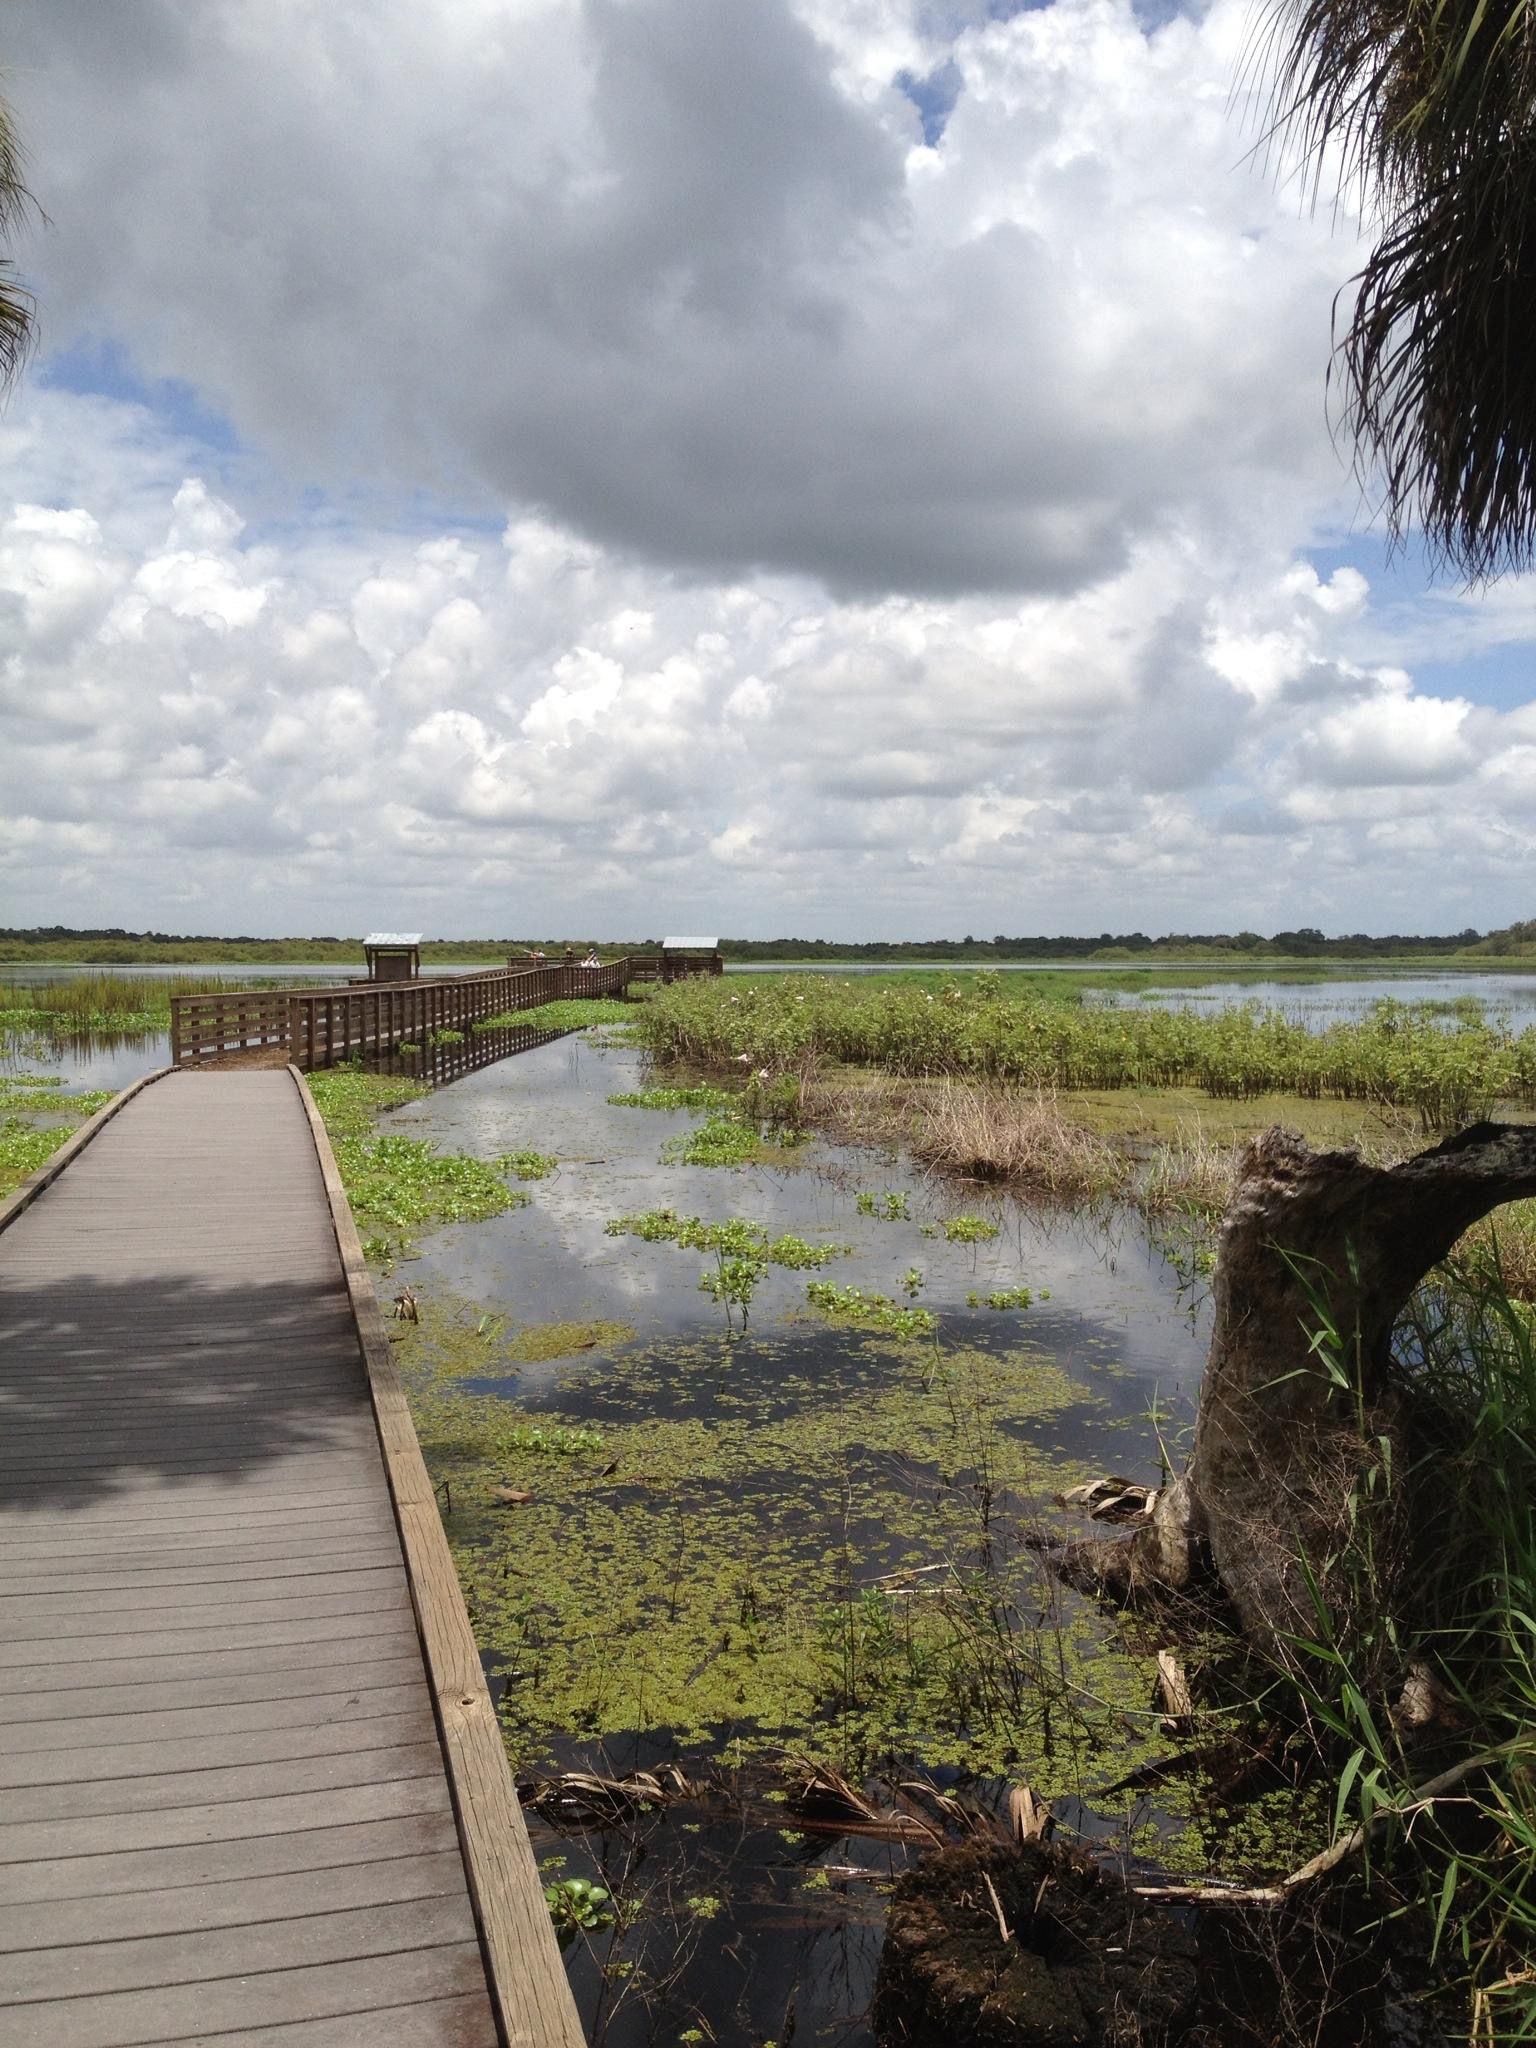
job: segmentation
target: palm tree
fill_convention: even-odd
[[[1376,245],[1357,279],[1353,309],[1336,352],[1344,389],[1343,424],[1354,439],[1361,476],[1378,478],[1393,539],[1417,521],[1437,559],[1477,581],[1536,559],[1536,99],[1536,7],[1524,0],[1279,0],[1260,32],[1260,53],[1273,68],[1279,133],[1301,141],[1315,176],[1327,160],[1343,184],[1359,180],[1379,221]]]
[[[35,301],[19,279],[11,261],[0,258],[0,389],[14,380],[27,356],[35,335]],[[35,205],[22,177],[20,148],[10,110],[0,100],[0,236],[10,237]]]

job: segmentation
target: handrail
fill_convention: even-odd
[[[304,1071],[329,1065],[338,1059],[387,1053],[440,1031],[471,1030],[486,1020],[565,999],[621,994],[632,981],[662,979],[662,965],[658,957],[628,955],[591,969],[572,963],[491,970],[474,974],[352,984],[315,989],[285,986],[248,990],[225,990],[172,998],[171,1054],[174,1066],[187,1066],[228,1054],[280,1051]]]

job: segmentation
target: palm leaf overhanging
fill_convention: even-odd
[[[0,259],[0,388],[15,379],[31,347],[35,331],[35,302],[8,259]],[[22,177],[21,154],[9,109],[0,101],[0,236],[9,239],[35,205]]]
[[[1267,15],[1260,41],[1276,81],[1277,130],[1300,142],[1315,175],[1330,161],[1344,182],[1360,181],[1381,221],[1376,245],[1357,279],[1352,314],[1336,350],[1344,397],[1342,423],[1354,439],[1362,479],[1377,478],[1394,540],[1417,521],[1437,559],[1475,580],[1536,560],[1536,87],[1536,14],[1527,0],[1283,0]]]

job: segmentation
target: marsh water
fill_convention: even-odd
[[[1085,1604],[1063,1615],[1021,1540],[1064,1486],[1111,1469],[1156,1482],[1160,1428],[1173,1438],[1187,1416],[1204,1344],[1202,1309],[1129,1217],[1039,1217],[1005,1197],[935,1184],[888,1156],[814,1141],[744,1167],[690,1167],[662,1158],[696,1117],[610,1103],[645,1080],[632,1049],[572,1037],[473,1074],[391,1116],[388,1128],[485,1157],[533,1149],[558,1155],[559,1168],[508,1214],[431,1233],[383,1285],[411,1289],[421,1324],[398,1332],[424,1441],[521,1776],[536,1783],[572,1769],[613,1777],[675,1764],[694,1791],[659,1811],[530,1815],[549,1880],[590,1876],[615,1895],[622,1924],[578,1937],[571,1961],[588,2031],[615,2041],[864,2041],[887,1885],[908,1851],[792,1812],[796,1758],[811,1757],[868,1789],[902,1776],[995,1805],[1013,1777],[1045,1784],[1064,1827],[1141,1858],[1179,1825],[1137,1794],[1104,1795],[1156,1729],[1144,1667],[1120,1656]],[[937,1335],[916,1340],[827,1318],[808,1307],[806,1271],[768,1267],[742,1318],[700,1289],[715,1261],[667,1242],[609,1233],[613,1221],[661,1209],[843,1249],[824,1277],[897,1305],[915,1300],[937,1317]],[[978,1614],[975,1574],[1022,1650],[1027,1699],[983,1699],[1002,1652],[944,1673],[942,1632],[910,1615],[927,1594],[966,1579],[963,1621]],[[1051,1678],[1028,1670],[1040,1644],[1075,1664]],[[953,1243],[943,1233],[961,1215],[998,1235]],[[508,1482],[529,1499],[488,1508],[487,1487]],[[1028,1307],[971,1305],[1026,1286]],[[528,1448],[540,1432],[574,1450]]]

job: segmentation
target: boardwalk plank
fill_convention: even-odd
[[[175,1778],[185,1797],[213,1796],[205,1781],[209,1773],[222,1777],[226,1767],[261,1764],[282,1767],[299,1760],[436,1740],[430,1709],[419,1696],[402,1705],[397,1690],[394,1702],[363,1711],[362,1703],[353,1699],[340,1719],[295,1721],[290,1718],[239,1730],[226,1729],[81,1746],[23,1749],[8,1742],[0,1763],[0,1796],[26,1788],[66,1788],[84,1798],[92,1785],[126,1786],[140,1780]],[[45,1817],[58,1817],[68,1806],[56,1799],[46,1802]]]
[[[46,1858],[0,1869],[0,1907],[124,1896],[150,1896],[227,1881],[242,1883],[260,1877],[350,1868],[370,1862],[458,1849],[452,1810],[444,1802],[400,1815],[289,1830],[263,1836],[236,1836],[230,1840]]]
[[[354,1961],[275,1971],[221,1981],[23,2004],[0,2009],[0,2048],[146,2048],[183,2041],[216,2042],[225,2032],[359,2013],[371,2014],[377,2042],[394,2042],[389,2018],[395,2006],[479,1990],[484,2001],[483,1963],[473,1941]]]
[[[102,1719],[111,1725],[132,1724],[159,1712],[194,1711],[309,1699],[332,1700],[342,1672],[356,1696],[399,1685],[413,1688],[420,1675],[411,1638],[402,1636],[400,1654],[338,1664],[336,1671],[316,1671],[308,1658],[296,1668],[226,1672],[221,1659],[203,1675],[166,1681],[140,1679],[106,1688],[100,1686],[45,1688],[0,1695],[0,1722],[18,1729],[35,1722],[58,1727],[62,1743],[78,1723]],[[103,1713],[109,1698],[112,1712]]]
[[[100,1660],[42,1658],[28,1665],[0,1669],[0,1700],[24,1696],[39,1689],[74,1690],[98,1697],[137,1682],[170,1683],[183,1679],[195,1682],[213,1673],[235,1677],[243,1674],[301,1670],[312,1679],[321,1672],[350,1669],[345,1653],[350,1648],[365,1658],[415,1652],[419,1668],[419,1647],[413,1630],[404,1617],[363,1637],[335,1637],[325,1633],[326,1623],[304,1625],[273,1643],[271,1630],[259,1631],[262,1641],[230,1643],[211,1656],[205,1648],[170,1650],[150,1656],[130,1649]],[[316,1643],[324,1644],[326,1655],[317,1654]]]
[[[0,1781],[23,1782],[9,1775],[15,1760],[39,1752],[94,1750],[115,1744],[190,1743],[217,1735],[237,1735],[262,1729],[309,1728],[396,1713],[424,1705],[416,1673],[405,1661],[391,1668],[399,1673],[396,1682],[324,1692],[312,1690],[292,1696],[271,1696],[260,1691],[244,1701],[185,1704],[186,1687],[169,1689],[176,1704],[134,1711],[129,1709],[61,1717],[50,1704],[28,1721],[11,1723],[0,1745]],[[271,1681],[255,1678],[244,1683],[265,1689]]]
[[[18,2004],[64,1994],[73,1999],[151,1987],[175,1987],[215,1979],[294,1969],[474,1941],[474,1928],[467,1901],[461,1891],[336,1911],[320,1910],[303,1917],[208,1928],[184,1929],[168,1934],[50,1948],[30,1954],[14,1953],[5,1966],[6,1995]]]

